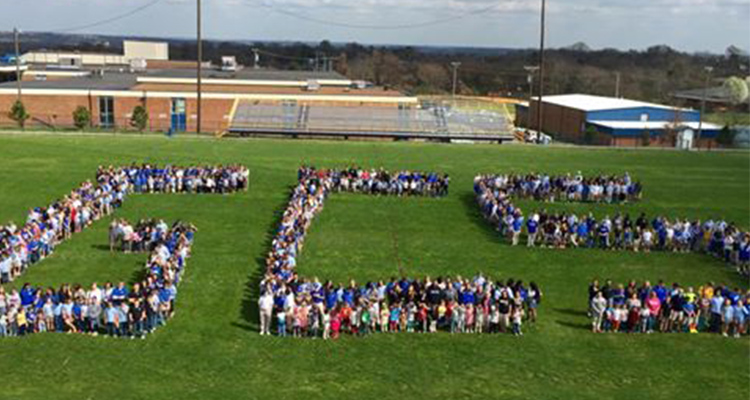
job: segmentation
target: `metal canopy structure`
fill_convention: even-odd
[[[237,107],[228,130],[230,134],[245,136],[266,134],[292,136],[336,136],[345,137],[442,140],[447,141],[457,140],[490,141],[499,142],[513,140],[513,135],[509,133],[508,122],[502,114],[486,111],[470,112],[460,111],[437,105],[426,107],[341,106],[315,105],[290,102],[276,104],[257,104],[251,101],[240,101]]]

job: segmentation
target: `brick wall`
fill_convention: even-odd
[[[93,127],[98,126],[100,119],[99,96],[74,95],[59,96],[37,95],[24,95],[23,101],[27,111],[33,118],[27,121],[27,126],[40,126],[49,125],[61,128],[68,128],[73,126],[72,114],[77,107],[82,106],[87,108],[91,111]],[[234,100],[202,99],[202,131],[211,132],[225,130],[229,124],[229,114],[233,105]],[[149,114],[149,130],[164,131],[169,130],[171,123],[171,98],[146,98],[145,104]],[[129,129],[129,122],[134,108],[145,101],[140,97],[114,97],[114,114],[116,127],[123,129]],[[8,112],[16,99],[16,95],[0,95],[0,126],[9,126],[16,123],[8,117]],[[197,103],[195,99],[187,99],[187,131],[195,131],[197,122]]]

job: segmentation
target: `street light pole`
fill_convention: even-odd
[[[546,24],[545,25],[546,13],[546,0],[542,0],[541,8],[540,29],[540,38],[539,61],[539,71],[538,94],[537,117],[537,125],[538,139],[541,139],[541,136],[543,124],[543,104],[544,82],[544,70],[545,65],[544,60]]]
[[[201,0],[197,0],[197,76],[197,116],[196,133],[200,135],[202,128],[202,60],[203,56],[202,51],[202,41],[201,4]]]
[[[15,58],[16,74],[17,96],[17,101],[20,102],[22,101],[21,76],[20,65],[20,54],[19,33],[18,29],[14,27],[14,44]]]
[[[531,105],[533,94],[533,82],[534,74],[539,70],[539,66],[524,66],[524,69],[528,72],[527,80],[529,88],[528,99],[527,120],[526,122],[527,124],[526,128],[527,130],[531,129],[532,118],[531,113]]]
[[[703,69],[705,69],[706,73],[704,85],[703,95],[701,101],[701,107],[699,123],[697,136],[696,143],[699,147],[700,143],[700,140],[702,136],[703,126],[703,120],[704,118],[706,101],[710,77],[714,67],[707,66]]]
[[[615,93],[615,97],[618,98],[620,97],[620,88],[621,74],[619,71],[614,74],[616,74]]]
[[[457,71],[461,64],[461,62],[453,61],[455,62],[451,62],[451,65],[453,69],[452,88],[452,98],[455,99],[457,86]]]

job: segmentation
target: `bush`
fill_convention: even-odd
[[[646,147],[651,145],[651,135],[649,131],[648,130],[644,130],[641,134],[640,138],[641,140],[641,145]]]
[[[30,119],[30,114],[28,114],[23,103],[19,100],[16,100],[11,107],[9,114],[9,118],[17,122],[20,128],[24,128],[26,120]]]
[[[720,145],[725,147],[729,147],[733,146],[735,140],[736,132],[733,128],[732,130],[728,125],[723,127],[717,135],[716,142]]]
[[[595,144],[598,137],[599,133],[595,127],[593,126],[588,126],[585,131],[584,133],[583,140],[585,144],[590,145]]]
[[[139,132],[143,132],[146,128],[148,124],[148,120],[149,118],[147,110],[141,105],[137,105],[133,110],[130,121],[130,125],[134,128],[138,130]]]
[[[86,107],[80,106],[74,110],[73,115],[73,119],[75,127],[82,130],[90,125],[91,121],[91,113]]]

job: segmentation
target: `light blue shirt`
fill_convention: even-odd
[[[724,301],[723,297],[719,296],[714,296],[711,300],[711,304],[710,308],[712,313],[717,314],[721,314],[721,312],[723,305]]]

